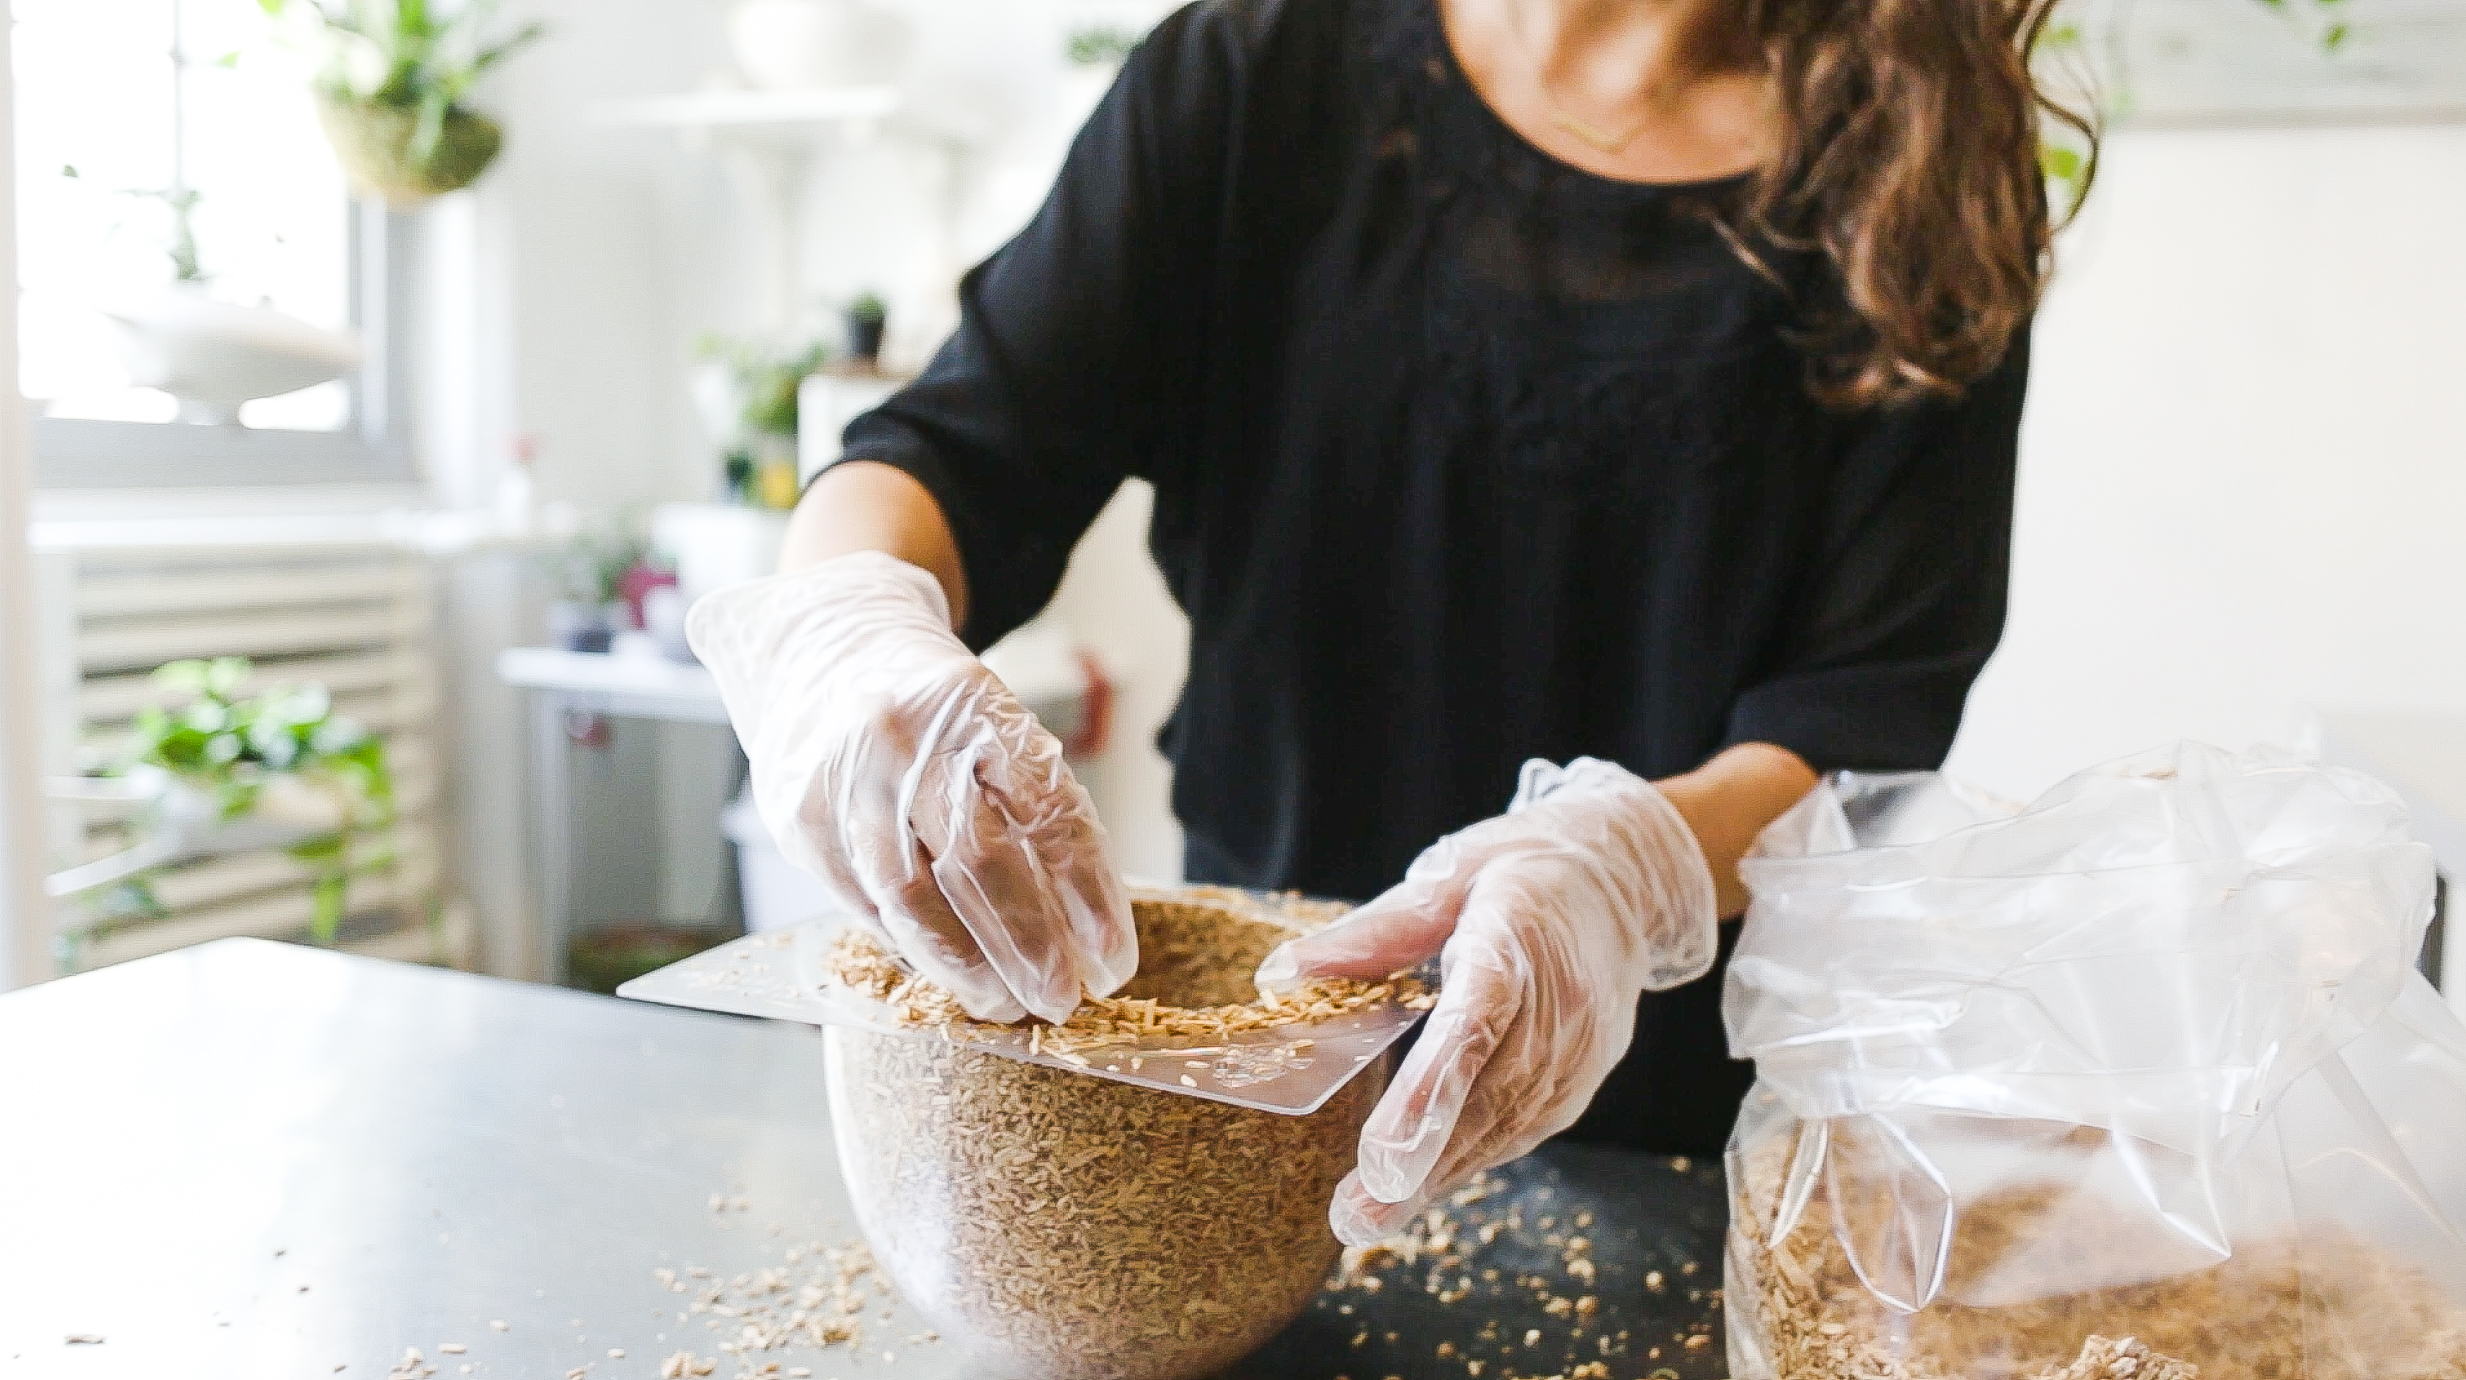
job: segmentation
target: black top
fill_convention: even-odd
[[[921,379],[847,429],[846,458],[892,463],[924,483],[952,523],[970,586],[969,643],[987,646],[1047,603],[1075,542],[1126,475],[1154,483],[1152,548],[1192,627],[1189,683],[1164,735],[1191,877],[1360,898],[1379,893],[1439,836],[1504,808],[1524,758],[1596,755],[1658,778],[1741,741],[1780,743],[1820,768],[1933,768],[1951,744],[1968,688],[2000,633],[2026,342],[1963,402],[1842,416],[1814,403],[1786,329],[1831,283],[1815,257],[1773,254],[1783,287],[1756,276],[1725,244],[1707,215],[1743,184],[1630,185],[1574,170],[1525,143],[1480,100],[1449,51],[1432,0],[1200,0],[1154,30],[1090,121],[1037,218],[962,284],[963,322]],[[1632,1142],[1700,1152],[1726,1133],[1742,1071],[1725,1068],[1711,981],[1646,1003],[1633,1065],[1599,1112],[1660,1129]],[[1669,1096],[1711,1109],[1629,1105]]]

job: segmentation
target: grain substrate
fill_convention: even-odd
[[[946,1041],[832,1028],[828,1032],[833,1117],[842,1167],[862,1229],[880,1266],[946,1341],[970,1351],[994,1374],[1054,1380],[1183,1380],[1212,1373],[1264,1343],[1312,1301],[1339,1253],[1326,1214],[1336,1184],[1354,1163],[1358,1132],[1384,1086],[1383,1065],[1363,1071],[1309,1117],[1274,1114],[1005,1058]],[[1338,913],[1333,909],[1279,916],[1273,907],[1194,890],[1176,898],[1134,897],[1142,966],[1125,992],[1044,1033],[1073,1051],[1125,1040],[1124,1027],[1211,1036],[1291,1022],[1295,1011],[1260,1004],[1249,974],[1273,945]],[[872,993],[935,1024],[950,1013],[947,995],[904,977],[899,991]],[[1292,998],[1303,1006],[1355,1000],[1381,984],[1345,984]],[[883,975],[862,965],[849,971],[863,984]]]
[[[2128,1280],[2151,1247],[2151,1226],[2117,1207],[2091,1207],[2068,1184],[2026,1183],[1980,1196],[1958,1210],[1942,1293],[1914,1315],[1887,1306],[1860,1281],[1834,1228],[1835,1214],[1820,1180],[1793,1229],[1777,1244],[1765,1240],[1790,1153],[1786,1143],[1735,1159],[1728,1265],[1731,1325],[1752,1337],[1764,1363],[1739,1367],[1739,1374],[1791,1380],[2466,1380],[2466,1308],[2427,1276],[2378,1247],[2331,1226],[2306,1226],[2298,1243],[2286,1237],[2241,1244],[2232,1257],[2214,1266],[2104,1287],[2030,1297],[2006,1278],[2030,1250],[2060,1239],[2068,1270],[2091,1266]],[[1952,1301],[1982,1297],[1989,1286],[2018,1301],[1992,1306]]]
[[[1138,972],[1111,998],[1086,998],[1064,1024],[1031,1026],[1037,1050],[1086,1066],[1090,1055],[1165,1042],[1219,1041],[1285,1027],[1329,1022],[1388,1002],[1424,1011],[1436,997],[1407,974],[1376,981],[1329,977],[1311,977],[1283,995],[1259,991],[1252,980],[1258,964],[1283,939],[1327,924],[1346,909],[1337,903],[1255,894],[1217,887],[1136,888],[1132,899],[1142,958]],[[823,981],[868,998],[905,1026],[940,1028],[957,1039],[970,1032],[1012,1032],[1015,1028],[973,1021],[949,991],[908,971],[872,934],[850,928],[834,937],[822,960]]]

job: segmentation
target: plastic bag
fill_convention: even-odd
[[[2466,1371],[2466,1029],[2413,967],[2433,901],[2433,865],[2394,794],[2366,777],[2282,756],[2182,745],[2084,771],[2019,812],[1926,776],[1835,778],[1768,831],[1742,870],[1755,898],[1723,995],[1731,1044],[1759,1073],[1730,1145],[1729,1345],[1737,1380],[1983,1380],[2199,1374],[2200,1380],[2458,1380]]]

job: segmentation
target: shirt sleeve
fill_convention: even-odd
[[[1739,696],[1729,717],[1728,743],[1768,742],[1792,749],[1817,770],[1930,770],[1940,766],[1958,729],[1969,688],[1999,642],[2006,610],[2018,432],[2028,374],[2029,340],[2024,330],[1996,370],[1952,403],[1921,403],[1871,414],[1852,424],[1816,529],[1817,548],[1775,671]]]
[[[1212,274],[1210,260],[1241,54],[1240,38],[1217,5],[1197,5],[1168,18],[1143,42],[1077,138],[1047,201],[1019,235],[962,279],[960,324],[919,379],[845,429],[841,461],[880,461],[909,473],[934,496],[952,527],[968,583],[970,611],[963,638],[980,650],[1037,613],[1051,597],[1076,542],[1120,483],[1168,447],[1172,418],[1188,415]]]

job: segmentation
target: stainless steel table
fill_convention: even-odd
[[[231,940],[0,996],[0,1377],[381,1377],[412,1346],[445,1378],[563,1377],[587,1363],[586,1380],[650,1378],[673,1350],[717,1357],[716,1338],[652,1272],[701,1265],[724,1277],[778,1263],[787,1244],[852,1237],[824,1107],[821,1041],[808,1029],[694,1013],[246,940]],[[1632,1333],[1611,1374],[1631,1380],[1666,1364],[1687,1380],[1722,1375],[1720,1339],[1686,1350],[1674,1334],[1703,1328],[1718,1257],[1722,1196],[1716,1168],[1566,1148],[1512,1166],[1493,1212],[1514,1198],[1528,1215],[1594,1213],[1601,1311],[1585,1337],[1512,1288],[1442,1306],[1404,1269],[1379,1291],[1330,1294],[1235,1377],[1466,1376],[1461,1356],[1489,1357],[1486,1375],[1541,1374],[1596,1355],[1598,1333]],[[985,1377],[942,1347],[912,1340],[925,1325],[901,1307],[866,1320],[867,1348],[759,1354],[822,1379]],[[1493,1248],[1504,1281],[1553,1257],[1513,1232]],[[1645,1342],[1666,1337],[1664,1359],[1646,1359]],[[713,1212],[713,1194],[746,1206]],[[1503,1341],[1476,1343],[1486,1321]]]

